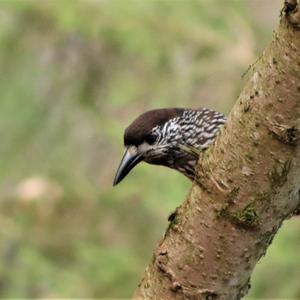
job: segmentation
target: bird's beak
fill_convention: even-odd
[[[137,153],[137,151],[136,147],[127,147],[124,154],[117,171],[114,179],[113,186],[117,185],[130,171],[135,166],[141,161],[142,161],[142,155]]]

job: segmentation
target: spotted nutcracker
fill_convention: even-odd
[[[223,114],[207,108],[192,109],[182,108],[169,108],[167,109],[158,109],[145,112],[136,119],[131,124],[125,131],[124,138],[125,152],[118,169],[113,184],[114,185],[118,184],[130,171],[135,166],[140,162],[144,161],[150,164],[161,165],[177,170],[193,181],[195,174],[195,168],[200,152],[206,148],[214,141],[221,127],[225,123],[226,119]]]

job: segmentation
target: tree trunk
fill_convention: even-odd
[[[264,255],[274,236],[284,220],[288,218],[299,204],[300,169],[300,9],[296,0],[286,0],[283,10],[279,27],[273,38],[272,42],[252,68],[251,75],[229,116],[228,120],[214,144],[199,159],[197,177],[186,200],[172,216],[166,233],[155,249],[153,259],[135,293],[134,299],[204,299],[208,300],[231,299],[240,299],[248,292],[251,274],[258,260]]]

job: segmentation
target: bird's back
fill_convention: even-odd
[[[186,144],[190,145],[198,149],[203,149],[213,142],[220,129],[224,125],[226,118],[223,114],[213,110],[205,108],[200,108],[195,110],[190,109],[186,109],[183,114],[180,120],[183,138]]]

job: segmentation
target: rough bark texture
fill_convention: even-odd
[[[247,293],[251,274],[257,262],[265,253],[273,238],[283,221],[288,218],[299,204],[300,170],[300,86],[300,10],[296,1],[289,0],[285,2],[279,27],[270,45],[252,68],[250,78],[231,112],[227,123],[213,146],[207,150],[199,160],[197,178],[186,200],[171,217],[170,224],[163,239],[159,242],[154,253],[153,259],[135,293],[134,299],[204,299],[208,300],[231,299],[239,299]]]

